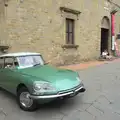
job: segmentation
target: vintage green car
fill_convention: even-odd
[[[21,109],[25,110],[26,111],[32,111],[36,109],[38,104],[41,104],[49,102],[58,98],[62,99],[72,97],[76,95],[81,92],[84,92],[85,90],[84,86],[82,82],[79,77],[78,73],[71,70],[67,70],[53,67],[45,63],[45,62],[41,54],[37,53],[25,52],[21,52],[17,53],[13,53],[5,54],[0,56],[0,87],[6,90],[15,95],[16,95],[18,103]]]

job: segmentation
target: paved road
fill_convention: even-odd
[[[86,69],[88,70],[79,71],[81,77],[84,81],[85,87],[86,85],[87,91],[83,94],[79,95],[74,98],[70,99],[67,101],[58,102],[57,100],[55,104],[55,102],[47,105],[42,106],[40,109],[35,112],[30,112],[32,113],[21,111],[17,105],[14,97],[9,94],[5,92],[0,90],[0,120],[120,120],[120,69],[120,61],[116,61],[116,62],[111,63],[92,68]]]

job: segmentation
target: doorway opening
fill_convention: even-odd
[[[108,45],[109,33],[109,29],[101,28],[101,55],[103,51],[106,50],[108,51]]]
[[[101,47],[100,51],[101,55],[104,50],[110,51],[109,50],[109,32],[110,26],[108,17],[104,16],[106,17],[103,17],[102,21],[101,32],[101,44],[100,49]]]

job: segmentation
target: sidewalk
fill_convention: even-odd
[[[111,61],[95,61],[87,62],[79,64],[71,65],[66,66],[62,66],[59,68],[72,69],[70,70],[75,70],[88,69],[86,68],[97,66],[108,63],[115,61],[119,61],[120,59],[120,58],[116,58],[118,59],[115,59]]]

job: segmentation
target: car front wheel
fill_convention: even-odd
[[[36,101],[32,99],[28,96],[30,96],[30,94],[27,88],[25,87],[23,87],[19,89],[17,95],[17,100],[19,105],[22,110],[27,111],[33,111],[37,109],[37,105]]]

